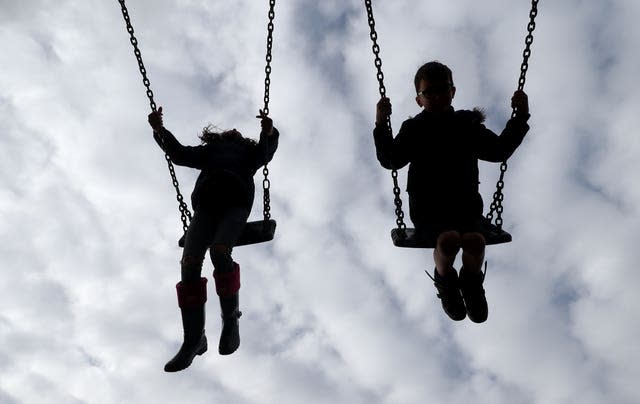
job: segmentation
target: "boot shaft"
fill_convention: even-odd
[[[178,301],[181,313],[185,342],[199,341],[204,333],[205,317],[205,305],[207,298],[206,286],[207,282],[207,278],[201,278],[195,282],[179,282],[176,286]]]
[[[216,287],[216,291],[219,297],[230,297],[234,295],[239,291],[240,287],[240,269],[239,264],[233,262],[233,266],[231,271],[226,271],[214,270],[213,275]]]
[[[199,340],[204,333],[205,320],[206,318],[204,304],[203,306],[196,308],[181,309],[181,315],[185,342],[190,341]]]
[[[239,314],[239,293],[226,297],[219,297],[221,312],[223,319],[237,317],[239,317],[238,312]]]

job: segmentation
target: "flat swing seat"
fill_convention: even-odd
[[[412,228],[408,228],[402,229],[394,228],[391,233],[393,244],[398,247],[415,248],[435,248],[436,244],[436,237],[432,235],[425,235],[418,232]],[[511,234],[503,230],[498,229],[498,227],[485,218],[481,224],[480,232],[485,237],[486,245],[492,245],[511,242],[512,238]]]
[[[262,220],[249,222],[246,224],[242,234],[235,246],[240,246],[260,243],[273,240],[276,227],[276,221],[272,219],[266,221]]]
[[[260,243],[273,240],[276,227],[276,221],[272,219],[268,220],[263,220],[247,222],[242,234],[234,247],[240,246]],[[184,241],[185,237],[183,234],[178,243],[179,247],[184,247]]]

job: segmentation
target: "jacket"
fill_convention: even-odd
[[[227,139],[217,139],[207,144],[196,146],[183,146],[170,131],[164,129],[154,137],[174,164],[193,168],[201,170],[191,195],[193,210],[208,209],[214,209],[227,206],[243,206],[251,209],[255,193],[255,187],[253,177],[257,170],[271,160],[278,146],[279,132],[274,128],[271,136],[261,133],[258,143],[252,144],[247,142]]]
[[[378,161],[383,167],[389,169],[399,169],[409,164],[407,191],[410,195],[420,201],[420,209],[430,212],[430,216],[438,215],[442,216],[463,214],[468,217],[482,216],[483,204],[479,191],[478,159],[493,162],[501,162],[507,160],[521,143],[529,128],[527,121],[529,114],[517,116],[509,120],[500,137],[483,125],[484,116],[480,111],[458,110],[450,109],[442,113],[423,111],[418,115],[403,122],[397,135],[394,139],[388,125],[376,125],[373,133]]]

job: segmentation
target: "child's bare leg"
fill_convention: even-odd
[[[484,261],[485,251],[485,244],[486,244],[484,236],[481,233],[475,232],[467,233],[462,235],[461,244],[463,252],[462,255],[462,261],[465,271],[474,272],[480,272]]]
[[[452,272],[455,274],[455,270],[453,266],[456,256],[460,249],[461,245],[461,236],[459,232],[453,230],[441,233],[438,237],[436,247],[433,254],[437,272],[443,277],[445,277]]]

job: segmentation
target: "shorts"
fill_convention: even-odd
[[[459,207],[437,208],[432,206],[423,199],[410,195],[409,202],[410,217],[419,236],[429,239],[436,239],[441,233],[453,230],[457,231],[461,234],[472,232],[481,232],[484,218],[481,213],[477,214],[471,213]]]

